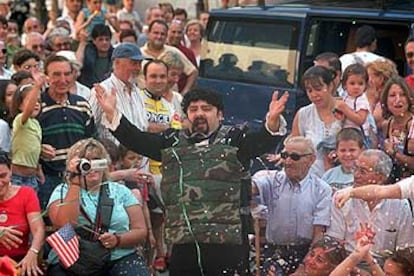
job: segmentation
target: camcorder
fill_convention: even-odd
[[[77,169],[80,174],[85,175],[92,171],[101,171],[105,170],[108,166],[108,162],[107,159],[96,159],[90,160],[85,158],[81,158],[77,166]]]

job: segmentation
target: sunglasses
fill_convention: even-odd
[[[303,154],[291,153],[289,154],[288,152],[284,151],[283,153],[282,151],[280,155],[282,159],[287,159],[289,156],[292,160],[297,161],[298,161],[303,157],[308,156],[313,154],[311,153]]]
[[[407,52],[406,55],[407,58],[413,58],[414,56],[414,52]]]
[[[3,54],[7,54],[7,49],[3,48],[5,49],[1,49],[1,53]]]

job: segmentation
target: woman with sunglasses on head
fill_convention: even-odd
[[[41,74],[34,75],[35,83],[19,86],[13,97],[12,106],[13,125],[12,132],[12,180],[14,184],[29,186],[37,191],[39,182],[44,183],[44,177],[39,162],[41,150],[41,145],[42,129],[36,117],[40,112],[40,92],[45,80]]]
[[[111,253],[108,261],[102,264],[98,264],[99,275],[149,276],[149,272],[143,257],[136,253],[136,247],[146,239],[147,233],[141,204],[126,186],[108,180],[109,172],[108,167],[111,163],[109,155],[102,144],[94,138],[77,141],[69,150],[66,163],[66,169],[67,175],[65,183],[58,185],[53,192],[48,203],[49,217],[54,227],[58,229],[70,223],[76,229],[76,233],[84,239],[95,243],[99,243]],[[60,263],[54,249],[49,255],[49,265],[48,276],[74,275],[72,265],[65,267],[64,262]],[[89,260],[97,253],[84,250],[80,247],[80,257],[84,262]],[[102,212],[101,200],[112,201],[111,209],[106,208],[106,212]]]
[[[336,135],[342,127],[341,120],[336,118],[334,113],[335,99],[333,96],[335,93],[335,82],[336,72],[332,69],[319,66],[313,66],[304,73],[302,81],[308,97],[312,103],[299,109],[295,116],[292,127],[291,136],[303,136],[311,139],[314,145],[317,149],[316,158],[315,162],[312,167],[312,171],[321,177],[325,171],[334,166],[329,157],[329,153],[335,149],[336,139]]]
[[[395,64],[390,60],[380,60],[369,63],[365,66],[369,77],[368,86],[366,91],[366,95],[371,108],[371,112],[373,116],[375,121],[375,125],[379,128],[384,120],[382,111],[383,107],[380,102],[381,94],[383,90],[385,85],[390,78],[394,76],[398,76],[398,72]]]
[[[11,179],[11,164],[5,152],[0,152],[0,241],[0,256],[8,256],[19,264],[16,267],[21,269],[21,275],[41,275],[43,274],[38,265],[38,255],[43,245],[44,239],[44,226],[40,210],[39,201],[34,190],[29,187],[22,187],[15,185]]]

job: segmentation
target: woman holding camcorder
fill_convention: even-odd
[[[67,159],[67,171],[66,182],[56,187],[50,198],[48,206],[50,218],[55,228],[59,230],[50,236],[47,240],[53,249],[49,255],[50,268],[47,275],[149,275],[144,258],[136,253],[135,249],[139,243],[145,241],[147,233],[141,205],[127,187],[108,180],[108,166],[110,159],[103,145],[95,139],[80,140],[70,148]],[[69,248],[71,252],[67,255],[56,246],[55,234],[59,234],[68,243],[74,244],[78,243],[79,248]],[[75,230],[78,242],[71,243],[71,228]]]

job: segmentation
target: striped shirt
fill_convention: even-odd
[[[129,86],[119,79],[112,73],[110,77],[99,84],[106,90],[107,94],[111,92],[112,88],[116,88],[116,100],[117,110],[125,116],[130,122],[141,130],[145,130],[148,124],[146,118],[146,113],[143,98],[137,87],[133,84],[128,84]],[[91,105],[92,112],[98,129],[99,138],[106,138],[112,141],[117,145],[119,145],[118,141],[102,123],[103,112],[97,101],[95,91],[96,90],[92,89],[89,101]],[[128,92],[130,88],[131,92]]]
[[[77,95],[67,93],[68,97],[65,103],[58,103],[50,97],[48,91],[41,94],[41,100],[42,110],[38,117],[38,120],[42,128],[42,144],[48,144],[53,146],[56,150],[56,156],[51,160],[42,160],[43,168],[45,174],[57,175],[65,170],[65,162],[67,157],[67,153],[70,147],[79,140],[96,136],[96,132],[95,125],[89,103],[83,98]]]

